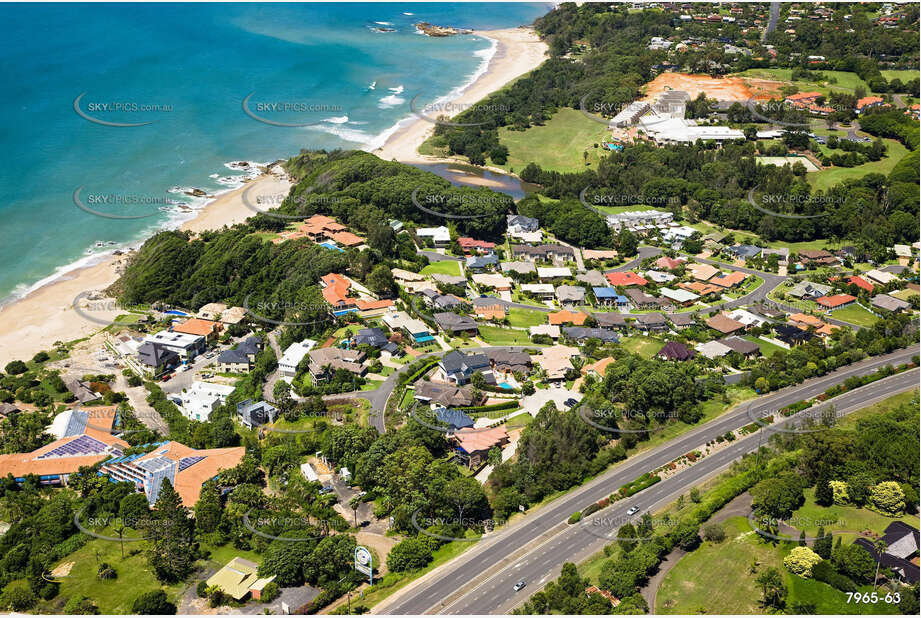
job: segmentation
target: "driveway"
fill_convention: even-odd
[[[545,389],[537,389],[533,395],[522,397],[520,401],[521,407],[527,411],[533,416],[547,403],[552,401],[558,409],[563,410],[569,409],[563,404],[566,400],[572,398],[578,401],[582,399],[583,395],[576,391],[552,386]]]

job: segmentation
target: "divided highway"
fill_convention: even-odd
[[[565,523],[570,514],[609,495],[621,486],[646,472],[665,464],[728,431],[739,428],[794,402],[815,396],[851,376],[866,375],[885,365],[909,362],[919,351],[918,345],[883,356],[871,358],[833,373],[743,404],[713,420],[645,453],[632,457],[592,480],[533,512],[509,527],[485,538],[459,557],[425,575],[374,608],[375,613],[400,614],[445,613],[472,614],[506,613],[556,576],[564,562],[583,560],[609,541],[591,534],[582,526],[570,526]],[[601,513],[618,519],[634,504],[646,511],[693,486],[742,455],[758,448],[758,433],[737,441],[730,447],[712,454],[686,470],[638,494],[628,501],[619,502]],[[911,370],[835,398],[839,412],[851,411],[888,395],[918,387],[918,370]],[[530,584],[520,592],[514,593],[511,587],[521,579]]]

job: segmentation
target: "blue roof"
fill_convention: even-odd
[[[612,287],[593,287],[593,292],[597,298],[609,298],[614,299],[618,302],[623,303],[627,303],[628,299],[624,296],[617,293],[616,288]]]
[[[459,410],[441,407],[435,410],[435,416],[439,421],[448,425],[455,429],[459,429],[474,426],[474,421],[468,416]]]

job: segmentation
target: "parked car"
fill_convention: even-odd
[[[162,382],[166,382],[170,380],[172,376],[171,374],[166,374],[162,376],[161,379]]]
[[[574,398],[567,398],[569,399],[565,400],[564,405],[569,408],[570,408],[574,406],[579,402]]]

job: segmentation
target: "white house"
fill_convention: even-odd
[[[162,348],[175,352],[182,360],[191,360],[206,350],[206,340],[204,336],[184,333],[172,332],[164,330],[153,334],[148,334],[143,341],[156,344]]]
[[[283,355],[278,364],[281,375],[287,377],[291,378],[295,377],[298,365],[311,349],[315,346],[317,342],[306,338],[304,341],[292,344],[284,351]]]
[[[429,228],[418,228],[415,234],[421,238],[430,238],[432,241],[435,247],[446,247],[450,242],[450,233],[448,228],[444,226]]]
[[[234,391],[234,387],[230,385],[216,384],[198,381],[193,381],[189,388],[179,393],[180,402],[179,407],[182,414],[188,419],[204,422],[208,421],[212,412],[225,402],[227,397]]]

